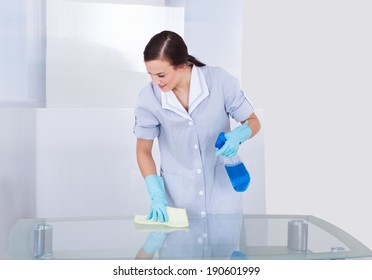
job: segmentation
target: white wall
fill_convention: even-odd
[[[184,5],[185,9],[185,34],[184,39],[187,44],[189,52],[203,62],[209,65],[213,65],[222,67],[233,75],[240,78],[241,74],[242,44],[242,40],[243,0],[202,0],[186,0]]]
[[[184,25],[184,7],[168,7],[164,5],[164,1],[80,1],[48,0],[47,5],[47,79],[46,83],[47,91],[47,107],[52,108],[129,108],[134,107],[138,93],[149,80],[143,61],[142,53],[145,45],[153,35],[165,29],[173,30],[183,35]]]
[[[267,213],[309,214],[317,216],[335,224],[348,232],[372,249],[372,206],[371,202],[372,190],[371,168],[372,164],[372,135],[370,131],[372,112],[370,108],[370,96],[372,92],[372,40],[371,36],[372,16],[372,2],[365,0],[346,1],[326,0],[300,1],[287,0],[281,1],[265,0],[261,1],[244,1],[243,86],[257,106],[265,109],[265,132],[267,203]]]
[[[242,0],[235,1],[225,0],[190,0],[146,1],[103,1],[93,0],[83,1],[49,0],[47,4],[47,59],[46,102],[48,108],[130,108],[134,107],[138,93],[144,85],[150,80],[144,66],[142,52],[149,39],[155,34],[163,30],[172,30],[183,36],[188,46],[190,53],[209,65],[217,65],[223,67],[233,75],[240,77],[241,73],[241,54]],[[137,26],[132,28],[134,20]],[[142,21],[136,21],[139,17]]]

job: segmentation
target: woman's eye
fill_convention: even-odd
[[[158,75],[159,78],[164,78],[166,76],[164,75]]]

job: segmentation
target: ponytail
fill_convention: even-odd
[[[188,64],[190,64],[195,65],[199,67],[205,66],[207,65],[197,59],[193,56],[192,55],[188,55],[188,59],[187,60]]]

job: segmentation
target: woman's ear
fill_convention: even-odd
[[[181,64],[176,67],[177,70],[185,70],[187,68],[187,64],[185,63],[183,64]]]

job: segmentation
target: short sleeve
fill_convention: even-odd
[[[225,101],[225,109],[228,114],[234,119],[239,122],[248,119],[250,115],[255,111],[251,103],[246,96],[242,90],[240,89],[240,85],[238,79],[232,76],[226,72],[222,71],[223,90]]]
[[[151,97],[152,91],[142,91],[139,96],[136,107],[134,112],[135,116],[135,122],[133,132],[137,138],[148,140],[152,140],[156,138],[159,134],[159,128],[160,124],[158,118],[154,114],[153,110],[151,109],[155,107],[152,105],[153,99]]]

